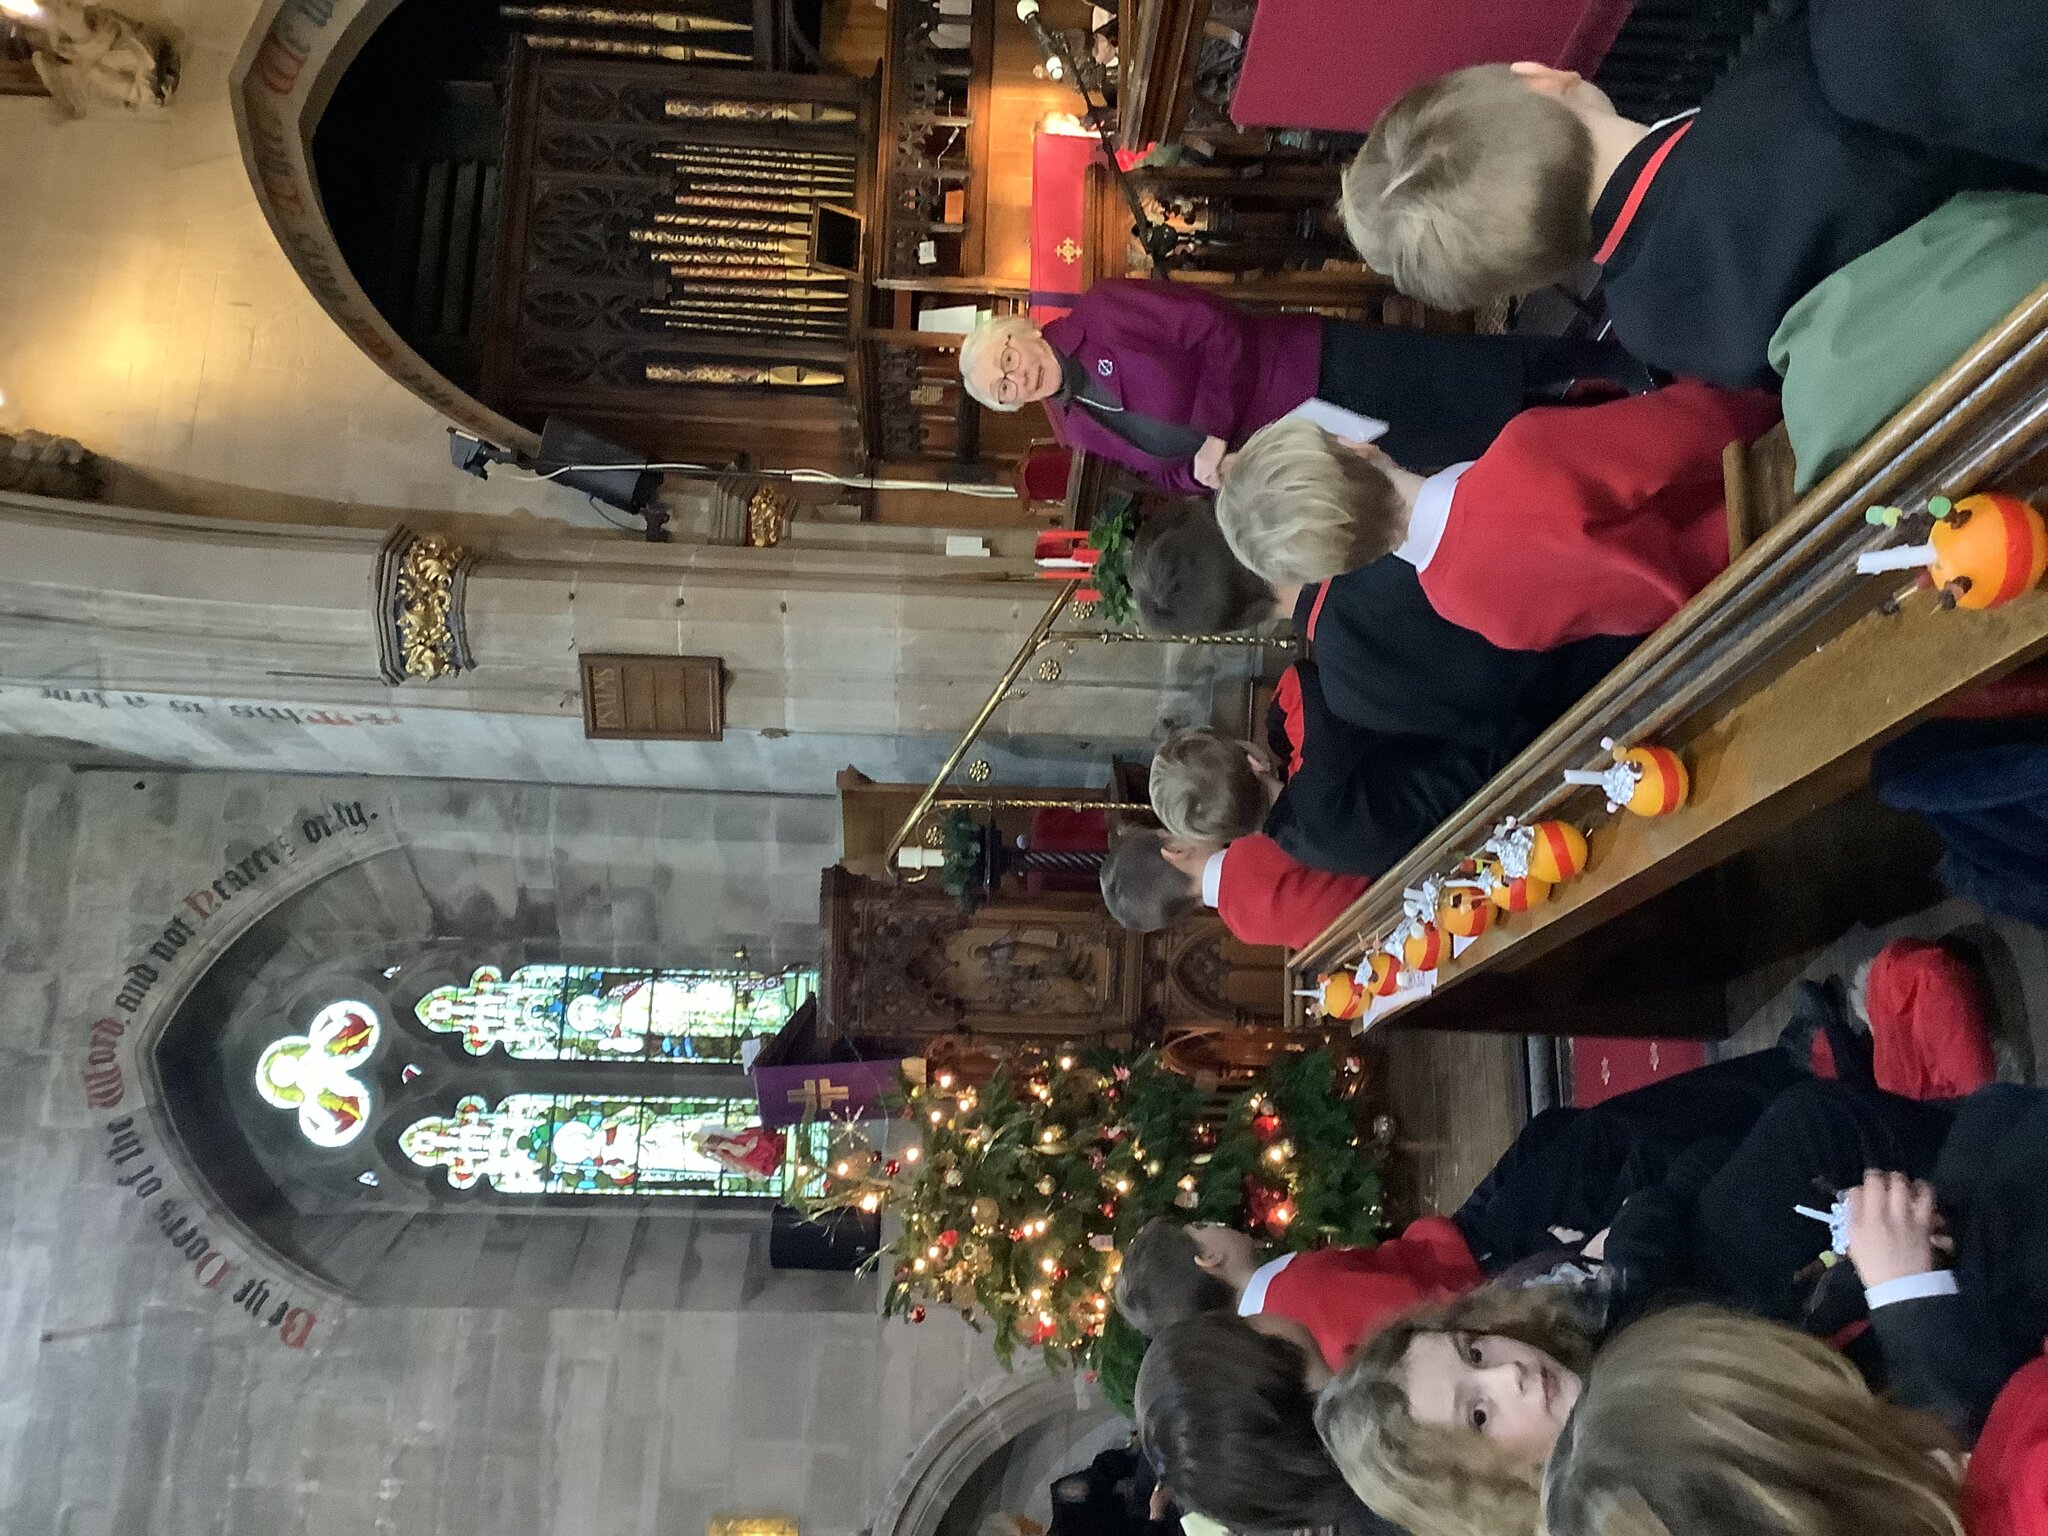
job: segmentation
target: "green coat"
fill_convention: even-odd
[[[1819,481],[2048,278],[2048,194],[1975,190],[1956,196],[1933,213],[1834,273],[1794,305],[1770,341],[1769,361],[1783,378],[1783,406],[1801,494]]]

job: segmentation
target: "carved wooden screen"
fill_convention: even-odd
[[[994,1045],[1153,1043],[1174,1027],[1200,1023],[1276,1024],[1282,1009],[1282,951],[1242,946],[1211,913],[1191,918],[1161,932],[1141,935],[1118,927],[1094,895],[1062,894],[992,901],[966,917],[934,881],[910,887],[868,879],[835,866],[823,872],[823,1011],[837,1034],[890,1041],[910,1053],[936,1037],[968,1037]]]
[[[856,407],[846,383],[862,285],[809,264],[812,216],[821,204],[865,213],[872,114],[862,82],[844,78],[696,69],[666,63],[543,57],[522,48],[516,56],[508,127],[506,214],[484,378],[485,401],[530,426],[555,413],[661,459],[720,462],[745,452],[766,465],[831,464],[858,446]]]

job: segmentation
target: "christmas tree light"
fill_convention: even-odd
[[[1110,1301],[1123,1246],[1147,1220],[1162,1213],[1242,1225],[1263,1240],[1299,1249],[1327,1242],[1370,1242],[1378,1222],[1378,1185],[1370,1156],[1361,1150],[1344,1088],[1356,1075],[1320,1052],[1281,1056],[1258,1089],[1223,1105],[1152,1057],[1066,1050],[1052,1056],[1023,1055],[977,1090],[944,1070],[902,1092],[912,1141],[885,1154],[865,1145],[859,1125],[843,1125],[803,1201],[805,1209],[887,1210],[902,1222],[885,1256],[893,1268],[884,1311],[917,1320],[933,1305],[953,1306],[975,1326],[990,1328],[998,1357],[1007,1364],[1018,1346],[1041,1349],[1055,1364],[1091,1361],[1114,1316]]]

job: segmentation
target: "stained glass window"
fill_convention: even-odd
[[[436,987],[418,1002],[414,1014],[429,1030],[459,1036],[467,1053],[483,1056],[498,1048],[518,1060],[641,1060],[713,1063],[738,1062],[743,1041],[768,1037],[780,1030],[816,985],[816,971],[793,971],[774,976],[728,971],[612,969],[586,966],[526,965],[506,976],[498,967],[479,966],[467,982]]]
[[[407,1158],[423,1168],[443,1168],[452,1187],[472,1188],[482,1181],[504,1194],[781,1196],[792,1152],[801,1150],[806,1166],[821,1166],[828,1149],[821,1125],[781,1132],[761,1129],[753,1102],[719,1097],[615,1096],[515,1093],[491,1105],[482,1097],[468,1094],[457,1101],[449,1115],[420,1118],[399,1134],[399,1146]],[[754,1171],[742,1172],[713,1154],[754,1161]]]
[[[288,1034],[272,1042],[259,1057],[255,1073],[258,1096],[275,1108],[296,1112],[300,1132],[318,1147],[337,1148],[348,1144],[365,1130],[372,1108],[372,1089],[354,1073],[375,1051],[383,1029],[375,1009],[365,1002],[350,1000],[333,1002],[316,1014],[305,1035]]]
[[[467,982],[434,987],[413,1006],[414,1017],[428,1032],[458,1037],[468,1058],[499,1052],[516,1063],[515,1091],[496,1100],[463,1091],[465,1071],[457,1066],[450,1112],[414,1117],[397,1136],[402,1155],[423,1170],[441,1169],[454,1188],[487,1187],[508,1195],[701,1195],[781,1197],[786,1167],[821,1165],[829,1148],[823,1126],[766,1131],[754,1096],[599,1095],[575,1091],[586,1062],[647,1066],[652,1087],[667,1086],[660,1065],[739,1063],[743,1042],[779,1032],[817,985],[814,969],[769,976],[748,972],[534,964],[512,970],[479,965]],[[363,1134],[377,1108],[369,1065],[387,1031],[375,1005],[345,999],[324,1006],[303,1034],[286,1034],[267,1045],[255,1065],[255,1086],[264,1103],[295,1114],[300,1134],[320,1148],[343,1148]],[[410,1085],[424,1069],[406,1062],[397,1080]]]

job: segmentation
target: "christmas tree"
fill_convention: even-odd
[[[902,1227],[882,1259],[893,1269],[884,1311],[920,1322],[934,1306],[953,1306],[978,1328],[986,1318],[999,1360],[1008,1365],[1019,1345],[1040,1349],[1053,1364],[1092,1361],[1108,1322],[1121,1248],[1149,1218],[1170,1211],[1192,1221],[1232,1223],[1288,1248],[1371,1241],[1378,1225],[1378,1181],[1368,1150],[1361,1147],[1344,1090],[1356,1081],[1357,1063],[1338,1064],[1325,1052],[1281,1056],[1257,1086],[1221,1103],[1150,1054],[1133,1059],[1108,1051],[1015,1058],[979,1088],[944,1071],[902,1090],[913,1139],[893,1154],[876,1151],[849,1132],[835,1138],[823,1165],[799,1170],[791,1184],[822,1186],[808,1207],[892,1211]]]

